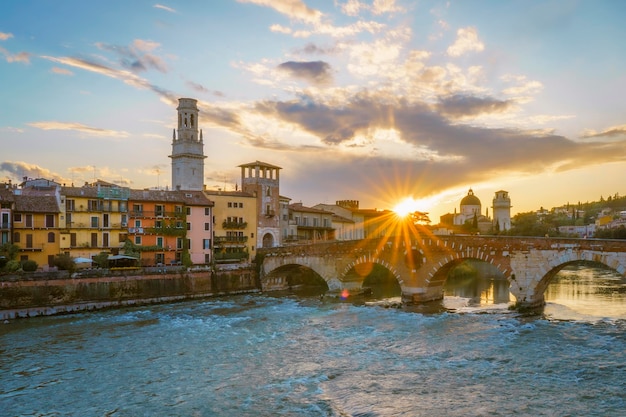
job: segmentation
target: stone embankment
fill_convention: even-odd
[[[179,268],[135,268],[112,270],[86,270],[71,274],[67,271],[47,272],[0,276],[0,320],[70,313],[108,308],[168,302],[207,297],[261,291],[254,268],[237,268],[216,270],[204,269],[185,269]]]

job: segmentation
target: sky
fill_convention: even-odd
[[[513,214],[626,194],[626,2],[602,0],[513,1],[361,0],[91,0],[5,0],[0,3],[0,179],[17,183],[24,177],[52,179],[69,186],[99,179],[134,188],[165,188],[171,186],[171,149],[178,97],[197,98],[205,152],[205,184],[208,189],[235,190],[241,183],[239,165],[258,160],[280,166],[281,194],[307,206],[344,200],[359,200],[361,208],[393,209],[400,201],[428,214],[435,224],[444,213],[453,213],[470,188],[489,212],[496,190],[509,191]]]

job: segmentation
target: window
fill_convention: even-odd
[[[135,228],[141,228],[141,220],[135,220]]]
[[[54,243],[55,241],[55,236],[54,232],[49,232],[48,235],[48,243]]]
[[[251,238],[254,238],[254,233],[251,233]]]
[[[163,226],[163,222],[160,220],[156,220],[155,223],[155,228],[162,228]]]
[[[135,215],[142,215],[143,209],[143,205],[141,204],[133,204],[133,211]]]
[[[31,214],[26,214],[25,221],[25,226],[28,227],[33,227],[33,215]]]
[[[205,216],[209,216],[211,215],[211,211],[209,207],[206,207],[205,210]]]
[[[245,223],[244,222],[242,217],[239,217],[238,223],[239,222],[241,224]]]
[[[176,246],[178,250],[182,250],[183,248],[183,239],[181,238],[177,238],[176,242]]]
[[[210,229],[210,223],[204,223],[204,229],[205,231],[209,231]]]
[[[165,210],[163,205],[155,205],[155,215],[158,216],[164,216]]]
[[[91,246],[94,247],[98,247],[98,234],[96,233],[91,233]]]
[[[141,245],[142,243],[142,237],[138,235],[136,235],[134,240],[136,241],[134,243],[137,245]]]
[[[239,208],[243,208],[243,204],[241,201],[239,204]]]
[[[14,222],[20,222],[21,224],[22,220],[22,214],[20,213],[15,213],[14,216]]]
[[[108,247],[110,246],[109,241],[109,233],[103,233],[103,247]]]
[[[187,230],[191,230],[191,223],[187,222],[186,227],[187,225]]]
[[[157,237],[156,242],[156,244],[159,248],[163,248],[163,237]]]
[[[203,249],[207,250],[210,249],[210,245],[211,239],[203,239]]]
[[[210,257],[211,258],[210,254],[205,254],[205,263],[208,264],[211,262],[211,261]]]
[[[109,221],[109,217],[110,218],[108,213],[104,213],[103,216],[103,227],[107,228],[110,227]]]
[[[191,207],[187,207],[186,209],[186,213],[188,216],[191,215]]]
[[[227,205],[228,208],[232,208],[232,202],[228,202]]]
[[[13,242],[16,243],[20,243],[20,234],[19,232],[15,232],[13,238]]]
[[[26,248],[31,249],[33,248],[33,235],[31,234],[26,234]]]
[[[75,233],[71,233],[70,236],[70,246],[72,247],[76,247],[77,245],[77,234]]]
[[[45,217],[45,224],[47,228],[54,227],[54,215],[50,214],[47,214]]]
[[[164,254],[162,253],[159,253],[155,254],[155,264],[158,265],[163,265],[164,263]]]
[[[93,228],[97,228],[99,224],[99,218],[95,216],[92,216],[91,219],[91,227]]]
[[[182,214],[183,210],[182,206],[177,205],[176,207],[175,205],[175,213],[180,214]]]
[[[75,211],[75,200],[71,199],[67,199],[66,202],[66,211]]]

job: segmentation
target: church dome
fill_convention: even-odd
[[[475,196],[472,189],[470,189],[467,196],[462,199],[460,205],[463,206],[481,206],[481,203],[479,198]]]

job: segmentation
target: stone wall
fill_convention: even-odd
[[[174,270],[158,269],[153,271],[137,270],[114,271],[104,270],[95,270],[71,275],[65,271],[7,276],[0,277],[0,320],[34,316],[59,314],[132,305],[150,304],[229,294],[256,292],[260,290],[255,270],[250,268],[220,271],[200,270]]]

